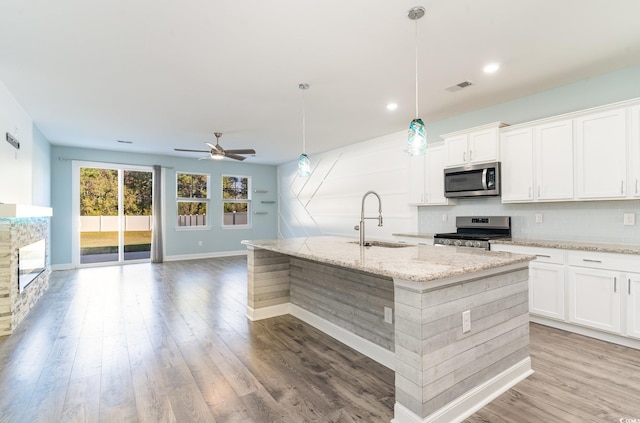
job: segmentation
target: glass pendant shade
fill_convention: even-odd
[[[417,156],[426,154],[427,144],[425,127],[423,122],[421,118],[417,118],[412,120],[409,127],[408,140],[408,154],[411,156]]]
[[[299,177],[309,177],[311,174],[310,160],[307,154],[304,153],[299,156],[298,161],[298,168],[297,173]]]

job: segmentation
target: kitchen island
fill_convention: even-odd
[[[355,239],[337,237],[311,237],[242,242],[248,247],[248,319],[255,320],[286,314],[291,314],[316,327],[395,371],[396,402],[393,422],[452,422],[461,420],[532,373],[529,353],[528,262],[535,257],[508,253],[496,253],[471,248],[439,247],[428,245],[386,244],[362,248]]]

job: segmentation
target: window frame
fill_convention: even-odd
[[[252,218],[252,177],[249,175],[229,174],[221,174],[220,180],[221,194],[221,229],[248,229],[252,228],[253,219]],[[224,198],[224,177],[247,178],[247,199],[230,199]],[[224,221],[225,216],[224,207],[225,203],[247,204],[247,223],[240,225],[227,225]]]
[[[211,174],[202,172],[184,171],[175,171],[176,213],[175,230],[178,231],[211,230]],[[207,211],[206,216],[206,221],[204,225],[184,226],[179,226],[178,221],[179,203],[202,203],[206,204]],[[206,183],[207,185],[206,190],[207,194],[206,197],[179,197],[178,178],[181,174],[201,176],[206,176],[207,180]]]

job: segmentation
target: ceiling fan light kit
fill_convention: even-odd
[[[418,6],[409,10],[408,14],[408,18],[415,21],[415,117],[410,123],[408,133],[407,148],[409,156],[417,156],[426,154],[427,141],[426,136],[426,131],[424,123],[421,118],[419,118],[418,108],[419,104],[418,73],[418,26],[417,21],[425,15],[425,8]]]
[[[302,135],[303,145],[302,154],[299,156],[298,161],[297,176],[305,178],[311,176],[311,169],[309,157],[306,153],[306,123],[304,95],[304,91],[305,91],[309,88],[309,84],[304,83],[300,83],[298,87],[303,90],[302,113]]]
[[[208,156],[201,157],[197,160],[213,159],[211,160],[221,160],[225,158],[229,158],[235,160],[242,161],[247,158],[242,155],[255,155],[256,151],[253,149],[230,149],[226,150],[221,147],[219,143],[219,138],[223,135],[219,131],[213,134],[216,138],[216,145],[206,142],[205,143],[210,149],[209,151],[205,150],[201,150],[181,149],[175,148],[174,151],[210,153]]]

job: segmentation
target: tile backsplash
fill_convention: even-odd
[[[454,206],[420,207],[418,213],[418,231],[428,233],[455,232],[455,217],[479,215],[512,216],[512,234],[514,238],[527,239],[564,240],[640,244],[640,200],[567,202],[524,204],[502,204],[500,198],[485,198],[461,199]],[[626,212],[635,214],[636,225],[628,226],[623,225],[623,217]],[[542,214],[542,223],[536,223],[536,214]],[[446,215],[446,222],[443,222],[443,215]]]

